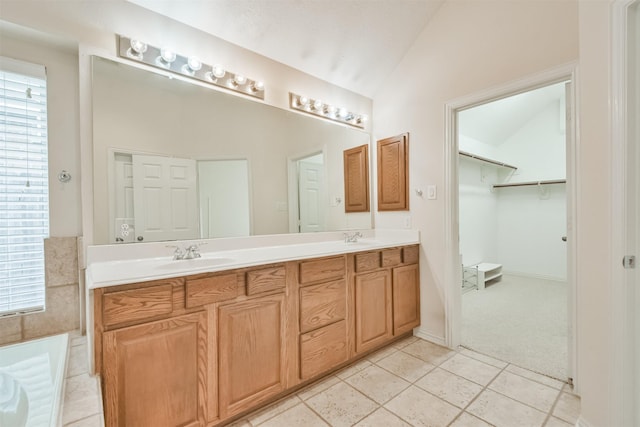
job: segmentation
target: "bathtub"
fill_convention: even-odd
[[[69,337],[66,333],[45,338],[28,341],[22,343],[0,347],[0,426],[23,427],[55,427],[60,425],[61,415],[61,408],[63,399],[62,392],[64,381]]]

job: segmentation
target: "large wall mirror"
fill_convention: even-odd
[[[93,96],[94,212],[94,244],[156,241],[372,228],[371,212],[345,213],[343,150],[370,143],[370,135],[362,131],[323,121],[148,71],[122,63],[98,57],[92,57]]]

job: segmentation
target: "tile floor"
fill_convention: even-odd
[[[360,427],[433,426],[470,427],[495,426],[516,427],[535,426],[558,427],[575,425],[580,411],[580,400],[567,384],[463,348],[453,351],[412,336],[380,351],[342,370],[232,424],[233,427],[355,426]]]

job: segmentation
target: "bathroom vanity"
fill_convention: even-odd
[[[93,306],[94,371],[101,375],[106,424],[110,426],[133,425],[176,426],[212,426],[224,423],[274,400],[399,338],[410,334],[420,321],[419,292],[419,248],[417,234],[412,237],[363,239],[355,244],[336,241],[208,252],[193,260],[172,260],[168,257],[138,260],[137,276],[126,272],[135,261],[127,260],[90,263],[87,273]]]

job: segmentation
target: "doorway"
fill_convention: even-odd
[[[568,355],[566,228],[567,224],[566,161],[566,113],[565,102],[566,82],[560,82],[503,98],[457,112],[457,137],[459,149],[459,224],[462,279],[462,345],[473,350],[558,379],[567,379]]]
[[[454,349],[462,344],[462,298],[463,264],[469,264],[473,261],[461,259],[461,243],[459,185],[459,151],[466,146],[458,140],[458,116],[460,112],[491,102],[556,84],[575,81],[575,64],[568,64],[551,70],[497,87],[448,102],[445,107],[446,111],[445,184],[445,200],[446,282],[444,292],[446,329],[445,344]],[[555,237],[559,244],[565,244],[567,293],[567,353],[566,376],[563,380],[571,380],[576,384],[574,369],[576,365],[576,339],[573,330],[575,326],[575,309],[576,291],[574,282],[575,272],[575,235],[572,222],[575,217],[575,128],[575,96],[572,85],[567,85],[565,98],[567,110],[566,133],[566,183],[564,183],[566,190],[565,206],[566,210],[565,234],[560,234]],[[524,187],[538,192],[537,196],[540,203],[554,197],[552,186],[538,185],[537,180],[535,185]],[[501,165],[500,171],[491,172],[497,177],[507,178],[513,173]],[[494,263],[503,267],[507,264],[496,259]],[[510,269],[499,269],[503,274]],[[522,174],[520,179],[525,179],[523,167]],[[567,239],[566,243],[561,240],[564,235]],[[508,187],[506,191],[512,191],[516,189]],[[491,189],[497,192],[505,189]]]
[[[290,222],[289,226],[290,232],[301,233],[326,231],[323,201],[327,200],[326,190],[324,152],[316,152],[289,160],[289,198],[290,202],[289,211]]]

